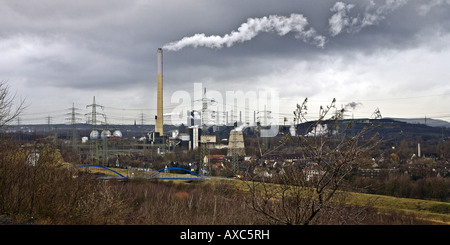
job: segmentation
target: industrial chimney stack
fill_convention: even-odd
[[[163,59],[162,48],[158,48],[157,53],[157,106],[156,125],[156,129],[155,131],[161,136],[163,136]]]

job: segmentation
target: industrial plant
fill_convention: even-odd
[[[47,124],[27,125],[20,123],[19,118],[16,126],[9,127],[5,132],[16,134],[18,139],[36,139],[40,137],[51,137],[56,141],[62,139],[65,145],[70,145],[73,152],[77,157],[76,161],[80,164],[92,164],[109,167],[128,167],[130,164],[137,167],[152,167],[155,158],[161,158],[170,153],[179,152],[186,154],[194,152],[194,156],[189,162],[190,168],[205,175],[209,174],[210,170],[210,153],[218,154],[237,164],[238,159],[243,159],[245,155],[245,146],[242,131],[237,131],[236,127],[243,124],[237,121],[223,125],[206,126],[204,120],[205,111],[187,110],[187,121],[179,126],[164,123],[163,86],[163,51],[160,47],[157,51],[157,85],[156,94],[157,102],[155,120],[155,124],[145,124],[143,118],[141,122],[128,125],[114,125],[109,122],[105,107],[98,102],[98,98],[94,95],[91,103],[86,106],[86,110],[91,110],[84,114],[87,123],[80,123],[81,116],[74,104],[68,111],[66,119],[69,123],[63,124],[51,124],[51,116],[47,116]]]
[[[356,132],[375,122],[383,122],[385,126],[381,131],[388,134],[396,133],[391,128],[401,127],[403,135],[414,134],[418,129],[408,131],[409,124],[391,119],[383,119],[380,110],[376,109],[371,118],[361,119],[339,119],[341,127],[331,128],[327,124],[319,125],[310,131],[306,131],[308,123],[304,124],[300,123],[285,125],[270,125],[266,122],[271,116],[271,111],[266,109],[266,104],[262,111],[253,111],[253,120],[250,119],[252,113],[248,110],[244,111],[245,119],[242,112],[234,108],[226,112],[217,112],[207,106],[215,100],[207,98],[206,88],[202,88],[201,108],[197,110],[189,109],[184,111],[187,120],[180,125],[164,122],[164,116],[169,112],[164,111],[163,98],[164,91],[163,68],[163,49],[159,48],[157,52],[156,97],[156,113],[154,117],[154,124],[144,123],[144,116],[142,112],[141,121],[135,119],[134,124],[115,125],[110,123],[109,116],[104,110],[105,106],[98,104],[97,99],[94,95],[91,104],[86,105],[86,123],[80,123],[78,109],[73,104],[66,116],[68,123],[64,124],[50,124],[51,117],[47,117],[48,124],[30,125],[20,124],[19,119],[17,125],[4,129],[8,133],[14,133],[18,139],[35,139],[41,137],[52,137],[55,141],[62,140],[64,145],[69,146],[76,157],[75,161],[81,164],[94,164],[99,166],[125,168],[130,167],[158,169],[173,166],[185,168],[204,177],[213,174],[233,176],[249,170],[249,165],[274,166],[288,164],[304,164],[308,162],[304,155],[296,152],[280,153],[267,153],[266,150],[279,143],[280,139],[287,135],[294,136],[299,133],[306,136],[327,134],[335,137],[340,134],[339,128],[343,129],[350,121],[354,126],[348,133]],[[448,140],[448,127],[427,127],[426,130],[434,132],[444,140]],[[419,149],[415,156],[424,155]],[[271,176],[266,170],[263,174]]]

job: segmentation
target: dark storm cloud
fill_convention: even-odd
[[[292,13],[302,14],[308,21],[308,27],[314,28],[317,33],[326,37],[324,48],[296,39],[294,33],[289,33],[282,37],[273,33],[261,33],[249,41],[235,44],[230,48],[186,47],[176,52],[165,51],[166,77],[175,84],[171,89],[176,90],[182,83],[185,90],[194,82],[203,82],[205,86],[225,90],[233,86],[245,90],[262,88],[269,83],[275,87],[284,88],[286,84],[273,74],[283,74],[295,68],[297,62],[308,62],[315,70],[303,71],[304,75],[310,72],[320,73],[327,69],[328,61],[336,59],[341,61],[344,70],[353,64],[358,63],[358,59],[370,60],[372,56],[377,56],[388,50],[399,51],[428,46],[436,31],[442,34],[449,32],[449,15],[441,9],[432,8],[431,13],[420,15],[419,10],[427,1],[354,1],[341,1],[354,6],[347,11],[345,16],[355,20],[342,28],[339,33],[332,34],[331,18],[336,14],[336,1],[296,1],[282,2],[278,4],[270,2],[270,8],[256,8],[250,11],[241,5],[231,10],[222,8],[223,12],[229,13],[227,20],[235,18],[235,21],[220,23],[213,22],[209,25],[201,25],[196,28],[189,27],[192,31],[181,31],[182,36],[174,31],[164,45],[202,32],[206,36],[217,35],[222,37],[235,31],[250,18],[259,18],[273,14],[287,17]],[[299,90],[291,90],[281,89],[283,95],[312,96],[325,89],[316,83],[325,84],[322,80],[316,80],[311,76],[302,78],[290,78],[289,86],[299,88]],[[449,5],[443,3],[440,7],[449,10]],[[218,30],[211,30],[211,26],[216,26]],[[335,85],[330,82],[325,87]],[[271,77],[262,81],[262,77]]]
[[[324,0],[319,1],[305,0],[252,0],[248,1],[170,0],[161,1],[129,0],[64,1],[48,0],[29,1],[25,0],[0,0],[0,53],[0,71],[4,79],[15,81],[19,89],[31,87],[45,87],[86,92],[91,96],[96,92],[113,92],[118,90],[130,97],[151,94],[156,86],[156,51],[158,47],[197,35],[224,37],[238,31],[250,19],[260,20],[273,15],[280,19],[294,15],[303,17],[305,22],[302,31],[314,30],[314,35],[326,38],[322,48],[310,40],[295,37],[298,33],[290,31],[279,35],[279,29],[265,29],[250,38],[220,48],[194,47],[188,45],[177,51],[164,51],[164,62],[165,91],[169,93],[181,89],[190,90],[193,82],[201,82],[216,89],[230,89],[236,83],[242,90],[273,85],[299,87],[310,95],[325,87],[333,75],[329,64],[339,64],[332,69],[351,69],[359,63],[367,62],[367,67],[372,66],[371,59],[377,64],[383,63],[375,58],[387,50],[398,52],[424,47],[436,50],[446,46],[445,41],[432,41],[448,36],[450,28],[450,0],[357,0],[340,1]],[[299,93],[294,89],[283,93]],[[323,77],[328,71],[332,75]]]
[[[264,59],[282,57],[300,59],[308,59],[314,54],[332,51],[361,50],[368,52],[382,48],[401,48],[407,45],[415,45],[417,35],[426,28],[435,28],[436,23],[448,31],[448,16],[441,10],[439,14],[428,15],[433,7],[439,5],[438,0],[428,8],[423,7],[427,1],[347,1],[343,2],[331,1],[231,1],[166,1],[162,2],[146,1],[40,1],[33,2],[23,1],[7,1],[4,5],[1,36],[3,40],[13,39],[20,35],[24,39],[33,39],[48,43],[35,47],[42,50],[45,59],[45,49],[51,49],[62,41],[66,49],[53,56],[50,61],[37,64],[32,62],[31,67],[41,70],[49,69],[54,71],[54,76],[67,81],[59,81],[58,86],[78,86],[73,80],[87,80],[90,74],[105,77],[104,82],[110,80],[118,84],[127,78],[142,82],[143,77],[132,79],[154,65],[153,56],[157,47],[200,33],[210,36],[215,35],[224,36],[234,31],[249,18],[260,18],[271,15],[283,17],[293,14],[298,14],[304,17],[308,28],[314,29],[318,34],[328,38],[324,50],[295,38],[295,33],[288,33],[282,38],[275,34],[264,33],[247,43],[238,43],[234,49],[223,51],[196,51],[199,55],[187,53],[191,58],[184,57],[184,53],[174,55],[174,65],[181,66],[189,59],[189,65],[202,64],[223,68],[244,59],[248,56]],[[426,14],[418,15],[419,9],[429,9]],[[63,74],[81,70],[78,74],[67,75],[65,80]],[[101,79],[94,79],[102,84]],[[123,70],[123,75],[117,70]],[[39,59],[43,57],[30,57]]]
[[[277,35],[264,33],[247,42],[237,43],[231,50],[221,51],[204,51],[205,55],[219,56],[222,61],[227,59],[240,60],[248,54],[252,57],[261,57],[265,59],[273,57],[279,57],[299,59],[309,59],[314,55],[330,52],[359,52],[370,53],[387,49],[402,49],[420,45],[423,40],[421,36],[437,29],[445,33],[449,32],[449,16],[441,9],[431,15],[420,15],[418,11],[429,3],[425,1],[409,1],[405,0],[389,1],[353,1],[344,2],[328,1],[291,1],[274,3],[269,1],[268,8],[257,8],[250,12],[242,6],[235,7],[230,15],[240,22],[218,24],[213,22],[209,25],[217,27],[215,32],[201,26],[190,32],[173,32],[173,39],[164,44],[169,44],[188,37],[193,37],[197,34],[204,34],[205,38],[213,36],[224,37],[234,31],[250,17],[259,18],[267,15],[269,9],[273,9],[272,14],[289,16],[290,13],[298,13],[304,15],[309,25],[315,29],[318,35],[324,35],[327,39],[324,50],[318,48],[313,45],[306,44],[294,38],[294,34],[281,38]],[[338,6],[353,6],[346,9],[343,15],[339,16],[339,10]],[[209,63],[211,56],[206,59],[196,59],[192,62]],[[221,8],[224,13],[230,10]],[[448,10],[448,5],[441,5]],[[187,49],[194,49],[187,44]],[[253,6],[247,2],[247,6]]]

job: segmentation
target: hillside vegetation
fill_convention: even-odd
[[[118,224],[139,225],[244,225],[271,224],[264,217],[253,211],[249,202],[246,182],[240,180],[218,179],[201,182],[152,181],[137,178],[126,181],[100,181],[94,171],[88,174],[84,171],[67,171],[66,166],[58,164],[59,158],[57,152],[48,151],[46,159],[40,165],[33,167],[26,164],[26,154],[19,148],[9,148],[9,151],[2,151],[0,170],[0,210],[3,223],[74,225],[114,225]],[[406,224],[448,224],[450,219],[449,203],[423,200],[409,199],[357,193],[351,193],[345,197],[345,203],[335,203],[340,208],[336,217],[327,216],[325,211],[313,224],[342,224],[338,216],[352,216],[352,220],[347,220],[344,224],[385,224],[389,225]]]

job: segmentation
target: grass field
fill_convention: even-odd
[[[348,193],[347,204],[351,205],[364,206],[369,205],[380,211],[388,211],[412,213],[419,218],[441,224],[450,224],[450,203],[437,201],[395,197],[379,195],[356,193]]]
[[[374,208],[380,212],[402,212],[414,214],[418,218],[438,224],[450,225],[450,202],[443,202],[428,200],[406,198],[369,194],[350,192],[346,192],[345,204],[353,206],[369,206]],[[143,176],[142,172],[135,169],[130,170],[118,168],[110,168],[113,170],[120,173],[125,176],[132,176],[136,177]],[[211,179],[210,181],[226,181],[235,185],[241,190],[245,191],[245,186],[242,181],[229,179]],[[102,173],[108,175],[114,174],[112,172],[98,168],[90,168],[90,173]],[[178,183],[183,183],[183,180],[174,181]]]

